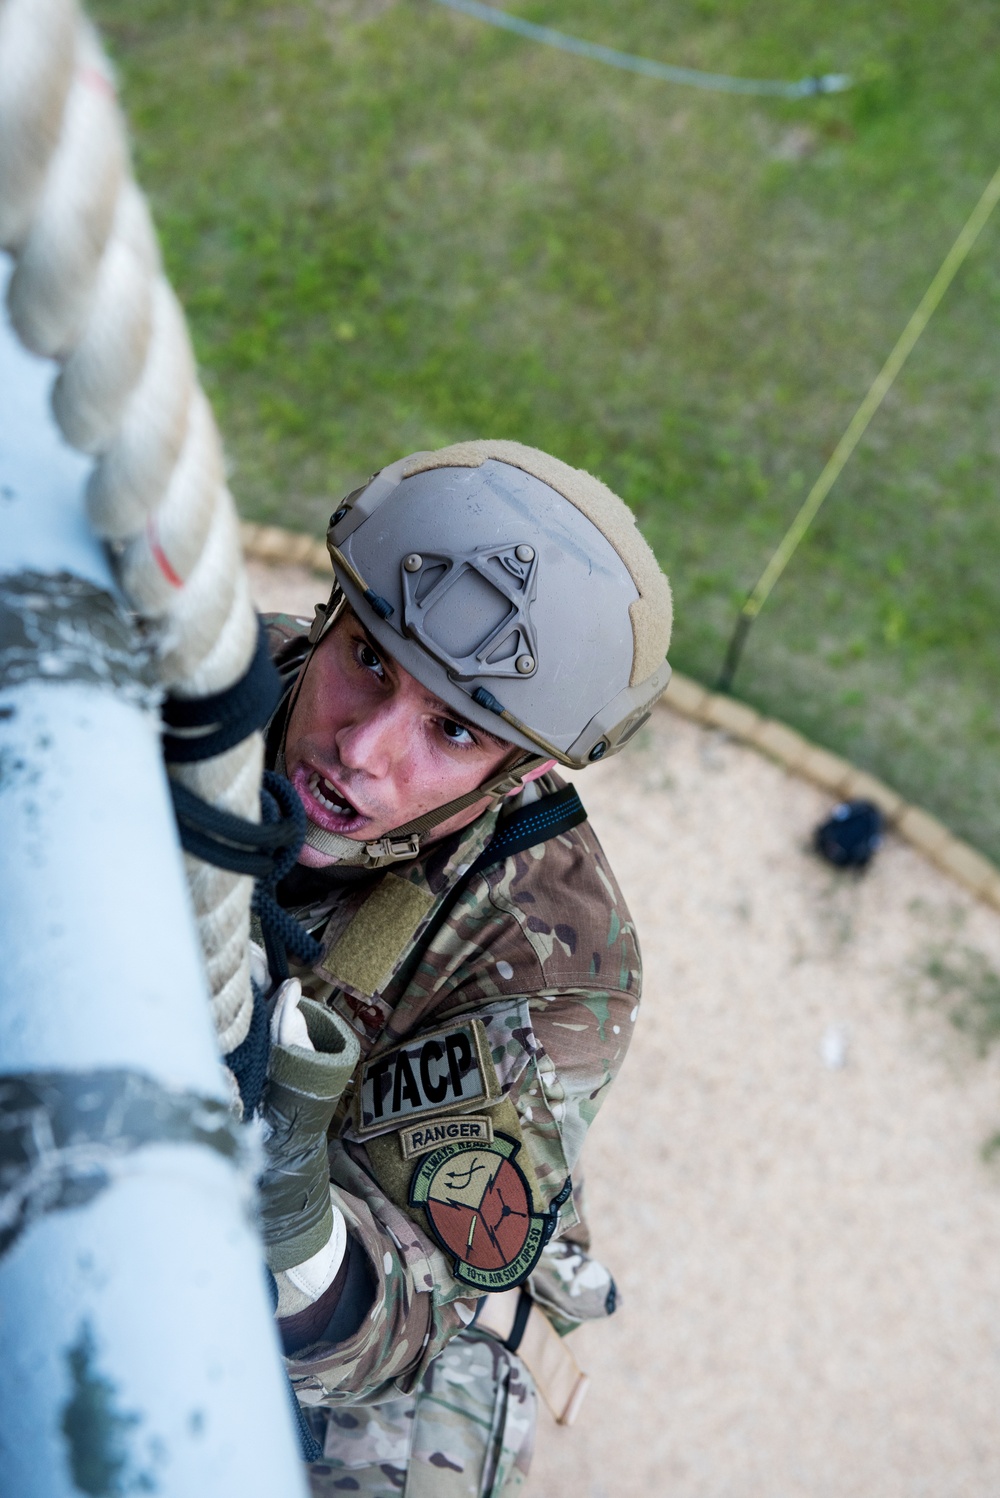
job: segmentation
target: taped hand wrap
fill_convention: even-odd
[[[266,1143],[267,1166],[260,1182],[262,1226],[268,1265],[274,1273],[304,1263],[328,1243],[334,1228],[330,1198],[327,1153],[327,1130],[339,1100],[359,1060],[359,1041],[338,1017],[316,1002],[301,998],[299,1008],[314,1050],[293,1043],[272,1045],[262,1112],[270,1133]]]

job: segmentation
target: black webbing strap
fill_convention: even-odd
[[[513,1353],[517,1352],[521,1344],[534,1301],[526,1288],[522,1286],[511,1330],[506,1340],[503,1344],[506,1349]]]
[[[166,727],[181,732],[164,732],[162,741],[164,758],[169,763],[191,763],[216,756],[240,742],[256,729],[263,727],[273,715],[284,691],[281,678],[271,658],[265,626],[258,616],[258,643],[251,663],[242,677],[224,691],[203,697],[188,699],[168,697],[161,706],[161,717]]]
[[[418,946],[410,955],[405,965],[404,987],[409,983],[411,976],[426,950],[447,920],[462,894],[476,876],[492,866],[518,853],[568,831],[585,821],[587,814],[574,787],[569,785],[511,813],[501,819],[493,836],[481,854],[445,895],[422,934]]]
[[[550,794],[529,805],[519,808],[500,821],[493,837],[469,871],[469,877],[515,854],[570,830],[587,819],[587,815],[574,785],[568,785],[561,790]]]

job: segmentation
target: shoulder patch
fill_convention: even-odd
[[[385,1132],[400,1125],[495,1102],[501,1095],[482,1022],[470,1019],[416,1038],[370,1057],[362,1066],[355,1131],[359,1140]]]
[[[427,1156],[413,1174],[409,1194],[410,1206],[422,1207],[434,1238],[452,1258],[455,1279],[485,1291],[503,1291],[521,1282],[533,1271],[549,1235],[549,1218],[535,1210],[528,1181],[515,1159],[522,1146],[506,1134],[497,1133],[489,1145],[460,1140],[445,1144]]]

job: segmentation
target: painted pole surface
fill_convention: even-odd
[[[47,404],[56,366],[25,352],[0,313],[0,1026],[0,1493],[5,1498],[102,1497],[146,1492],[177,1498],[298,1498],[306,1489],[265,1285],[240,1127],[232,1120],[212,1032],[206,986],[161,760],[154,703],[136,673],[137,643],[117,606],[109,566],[86,526],[82,498],[90,462],[65,446]],[[0,254],[0,296],[10,263]]]

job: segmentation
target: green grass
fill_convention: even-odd
[[[925,973],[937,1003],[945,1008],[952,1026],[970,1040],[978,1057],[984,1057],[1000,1037],[1000,976],[983,953],[973,948],[953,945],[934,949],[927,959]]]
[[[669,6],[631,0],[504,0],[527,17],[645,56],[721,71],[786,78],[843,69],[861,80],[850,94],[796,105],[712,95],[630,76],[513,38],[422,0],[347,0],[267,6],[254,0],[100,0],[93,8],[121,69],[138,161],[233,459],[232,486],[246,515],[320,533],[333,500],[374,468],[406,451],[475,435],[515,436],[596,471],[629,500],[674,582],[677,598],[676,667],[710,681],[718,672],[734,616],[1000,158],[1000,10],[984,0],[824,5],[815,0],[677,0]],[[1000,857],[1000,712],[994,688],[1000,513],[996,500],[1000,396],[1000,215],[987,229],[752,633],[736,692],[889,780],[995,857]]]
[[[916,980],[914,997],[945,1015],[953,1028],[969,1042],[977,1058],[985,1058],[1000,1040],[1000,975],[985,953],[958,940],[962,919],[956,908],[953,917],[953,930],[947,937],[928,946],[914,965],[913,976]],[[1000,1134],[999,1130],[984,1141],[980,1150],[985,1161],[996,1163],[1000,1158]]]

